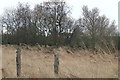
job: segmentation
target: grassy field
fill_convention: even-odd
[[[21,78],[60,78],[58,77],[67,78],[117,78],[118,76],[118,56],[117,58],[116,54],[95,54],[91,53],[88,51],[81,50],[71,49],[67,47],[58,47],[60,48],[49,47],[49,46],[45,48],[45,47],[36,46],[34,47],[30,47],[28,48],[24,46],[19,47],[22,49],[21,56],[22,61],[21,62],[22,65],[21,70]],[[6,46],[2,46],[2,53],[1,52],[0,54],[2,54],[2,69],[0,69],[0,77],[9,78],[15,78],[17,77],[16,72],[16,52],[15,54],[17,46],[10,45]],[[58,75],[54,74],[54,66],[53,68],[54,60],[54,53],[58,53],[60,56],[59,58],[60,62],[59,69],[59,73]],[[1,73],[2,71],[2,75]]]

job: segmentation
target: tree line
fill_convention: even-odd
[[[101,48],[105,49],[109,48],[109,50],[114,50],[119,48],[120,50],[120,39],[119,35],[117,31],[117,25],[115,25],[115,21],[110,22],[110,20],[104,15],[100,15],[100,12],[98,8],[89,9],[87,6],[83,6],[82,9],[82,16],[77,20],[71,17],[71,11],[70,7],[66,4],[66,2],[58,0],[53,0],[51,1],[46,1],[42,3],[38,4],[35,5],[33,9],[32,10],[30,6],[27,2],[26,4],[18,3],[18,5],[16,8],[7,10],[6,11],[2,17],[1,19],[1,23],[3,28],[2,35],[2,44],[15,44],[20,45],[18,44],[23,43],[29,45],[34,45],[38,44],[41,45],[58,46],[62,46],[79,47],[85,49],[90,49],[94,50],[96,48]]]

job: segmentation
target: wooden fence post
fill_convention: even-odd
[[[59,55],[58,54],[54,54],[54,73],[57,74],[58,74],[59,68]]]
[[[21,73],[21,49],[19,48],[17,48],[16,53],[16,63],[17,73],[17,77],[19,77]]]

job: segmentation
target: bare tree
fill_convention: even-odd
[[[60,39],[59,39],[61,35],[61,33],[65,32],[66,27],[67,27],[65,22],[69,19],[67,19],[68,14],[70,11],[65,2],[57,0],[49,2],[44,2],[44,6],[46,11],[44,12],[49,13],[47,15],[47,19],[46,20],[48,21],[49,27],[48,33],[50,33],[52,35],[54,42],[55,45],[60,45],[58,44]]]
[[[83,13],[82,26],[86,27],[85,28],[85,30],[88,34],[86,35],[89,35],[91,39],[90,38],[91,42],[92,45],[91,46],[93,50],[95,47],[96,37],[95,39],[96,35],[96,34],[98,30],[98,25],[97,27],[98,23],[99,11],[97,8],[95,8],[91,10],[89,10],[87,6],[83,6],[82,11],[83,9]]]

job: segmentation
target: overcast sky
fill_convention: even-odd
[[[111,21],[114,20],[116,21],[116,24],[118,24],[118,1],[120,0],[64,0],[66,1],[68,5],[72,7],[72,17],[76,19],[78,19],[81,15],[82,11],[81,9],[83,5],[89,5],[87,6],[91,9],[95,7],[96,7],[100,10],[100,14],[105,14]],[[32,8],[35,4],[38,4],[44,1],[49,1],[47,0],[0,0],[0,15],[2,15],[5,9],[9,8],[13,8],[17,6],[18,2],[24,3],[28,2],[31,6],[32,4]]]

